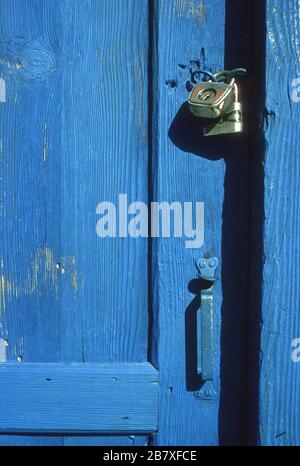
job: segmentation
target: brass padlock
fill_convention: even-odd
[[[226,113],[236,100],[235,93],[235,80],[232,78],[229,84],[222,82],[201,82],[196,84],[192,90],[188,101],[190,110],[195,116],[207,119],[215,119],[220,117]]]
[[[215,123],[210,124],[203,128],[203,132],[204,136],[225,135],[225,134],[240,133],[243,131],[242,110],[242,106],[240,102],[235,102],[229,112],[223,117]]]
[[[211,77],[216,81],[201,82],[197,83],[192,90],[188,102],[190,110],[195,116],[203,119],[205,123],[203,130],[204,136],[211,136],[235,133],[239,133],[243,131],[242,113],[242,106],[238,99],[238,88],[233,75],[238,74],[243,74],[247,71],[242,69],[238,69],[231,72],[223,71]],[[217,78],[222,80],[223,76],[226,81],[217,81]],[[208,120],[212,120],[211,124]]]

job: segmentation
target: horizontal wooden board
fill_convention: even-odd
[[[0,383],[1,387],[0,408],[0,432],[5,433],[26,432],[73,433],[117,433],[149,433],[157,430],[158,406],[158,380],[157,371],[148,363],[130,364],[119,364],[102,365],[94,364],[65,364],[6,364],[0,365]]]

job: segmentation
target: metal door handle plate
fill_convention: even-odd
[[[214,364],[213,325],[213,292],[215,280],[215,273],[219,263],[218,259],[215,257],[210,258],[201,258],[195,262],[201,279],[207,282],[207,288],[201,289],[201,299],[200,318],[197,319],[197,351],[198,371],[201,375],[203,382],[213,381]]]

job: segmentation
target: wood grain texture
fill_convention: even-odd
[[[21,435],[23,436],[17,435],[0,435],[0,447],[26,447],[39,446],[44,447],[44,446],[48,447],[56,446],[54,447],[63,446],[63,438],[56,436],[43,436]]]
[[[109,436],[105,435],[101,436],[66,436],[60,437],[53,435],[47,437],[40,435],[0,435],[0,446],[82,446],[86,447],[91,446],[146,446],[148,443],[148,437],[133,435],[113,436]]]
[[[154,306],[158,311],[157,322],[159,330],[157,354],[157,361],[160,377],[160,407],[159,428],[156,440],[156,445],[218,445],[218,400],[201,401],[197,399],[197,386],[192,390],[187,386],[188,366],[185,358],[192,355],[193,347],[187,351],[186,341],[190,338],[185,329],[185,315],[194,297],[188,290],[188,282],[196,277],[195,260],[204,252],[211,252],[213,256],[221,257],[221,223],[225,166],[223,160],[213,162],[181,150],[168,137],[169,130],[176,115],[188,96],[186,83],[190,78],[189,70],[190,62],[200,58],[201,47],[205,48],[205,53],[211,65],[222,69],[224,48],[223,36],[224,26],[224,1],[206,2],[204,25],[200,22],[199,17],[189,15],[188,2],[171,2],[164,0],[156,3],[157,51],[157,91],[158,105],[155,137],[156,153],[154,180],[154,199],[160,201],[201,201],[206,202],[205,251],[185,249],[184,239],[159,240],[155,246],[155,259]],[[219,280],[215,292],[215,351],[219,355],[220,306],[221,294]],[[217,358],[215,368],[216,389],[219,393],[219,358]],[[208,199],[213,199],[213,203],[207,203]],[[215,36],[215,41],[211,41],[211,36]],[[187,68],[180,68],[181,63]],[[174,81],[176,86],[169,85]],[[216,6],[220,10],[216,14]]]
[[[227,36],[226,19],[230,2],[223,0],[151,0],[154,41],[150,46],[153,95],[148,109],[148,1],[128,0],[126,9],[123,0],[10,0],[0,0],[1,13],[0,26],[1,74],[7,81],[7,103],[0,104],[1,204],[3,239],[0,290],[1,317],[0,338],[7,343],[5,356],[9,362],[35,363],[145,361],[148,347],[148,247],[146,239],[99,240],[96,236],[96,204],[103,200],[117,202],[119,193],[127,193],[129,200],[148,201],[148,115],[153,111],[151,136],[153,140],[153,198],[160,201],[205,202],[205,244],[201,250],[185,249],[185,238],[157,240],[153,245],[153,279],[152,360],[160,372],[160,403],[159,432],[153,441],[158,445],[215,445],[219,443],[240,443],[244,436],[242,420],[245,401],[244,356],[247,270],[245,265],[248,211],[246,145],[231,140],[203,141],[199,125],[181,105],[186,101],[192,71],[202,66],[217,70],[223,67]],[[195,260],[201,255],[218,256],[221,264],[214,294],[214,333],[215,363],[214,384],[209,393],[199,392],[201,380],[196,369],[195,319],[199,312],[199,299],[189,281],[196,277]],[[115,436],[110,437],[10,437],[10,442],[57,442],[61,444],[117,444],[147,441],[146,437]],[[230,66],[244,66],[243,60],[239,60]]]
[[[4,364],[0,366],[1,397],[0,402],[1,421],[0,430],[5,433],[27,432],[46,433],[71,432],[112,433],[125,432],[132,433],[137,432],[144,433],[157,430],[158,408],[158,378],[156,370],[149,364],[132,364],[107,365],[85,364],[70,365],[58,364],[28,364],[18,365]]]
[[[195,297],[188,291],[188,283],[196,276],[195,261],[202,253],[210,253],[214,256],[221,257],[221,225],[224,175],[225,165],[223,160],[211,161],[194,154],[191,146],[195,140],[189,141],[189,128],[187,123],[182,128],[180,124],[181,106],[188,98],[187,83],[190,79],[190,71],[204,53],[212,68],[221,68],[223,63],[224,43],[224,1],[203,2],[167,1],[155,2],[154,21],[154,102],[157,98],[157,110],[154,119],[153,141],[154,147],[153,179],[154,199],[160,201],[204,201],[206,205],[205,245],[202,251],[185,248],[184,238],[164,239],[156,241],[153,248],[154,262],[153,306],[155,311],[154,326],[158,330],[153,339],[156,345],[154,356],[160,373],[160,407],[159,430],[155,440],[157,445],[214,445],[218,443],[218,399],[204,401],[197,398],[197,390],[200,386],[188,387],[193,370],[186,358],[192,357],[195,350],[188,344],[192,339],[191,333],[193,329],[185,328],[189,313],[195,312],[191,303]],[[220,308],[221,294],[219,280],[215,292],[215,350],[219,356]],[[216,357],[215,372],[215,390],[219,393],[219,357]],[[169,137],[174,125],[175,129],[172,135],[175,141]],[[175,125],[179,119],[179,128]],[[217,38],[212,42],[211,37]],[[186,115],[181,120],[185,121]]]
[[[264,197],[265,222],[264,229],[264,252],[260,370],[260,441],[262,445],[300,445],[299,405],[300,365],[292,362],[291,356],[292,352],[291,341],[300,336],[299,304],[300,300],[299,281],[300,241],[299,180],[300,176],[299,137],[300,105],[292,101],[292,81],[300,75],[300,55],[298,38],[300,33],[299,2],[295,0],[279,1],[267,0],[267,39],[266,76],[266,106],[265,133],[266,143]]]
[[[148,118],[147,95],[148,37],[148,1],[130,0],[126,9],[122,0],[65,0],[0,0],[0,75],[6,82],[6,103],[0,103],[1,221],[0,339],[7,340],[6,356],[8,362],[32,363],[145,361],[147,357],[148,317],[147,261],[148,247],[146,239],[99,239],[96,235],[96,205],[102,201],[117,201],[119,193],[126,193],[129,200],[147,201],[148,193]]]
[[[245,365],[243,358],[244,324],[241,320],[246,313],[246,254],[245,231],[247,227],[247,150],[232,138],[204,140],[201,136],[201,123],[192,118],[185,104],[191,84],[191,72],[204,66],[214,71],[224,68],[226,3],[222,0],[198,1],[172,1],[162,0],[155,3],[154,13],[153,86],[154,91],[153,144],[153,180],[154,200],[205,202],[205,243],[200,250],[185,249],[184,238],[160,239],[153,244],[153,301],[154,317],[153,358],[160,374],[160,405],[159,430],[155,440],[157,445],[217,445],[224,442],[238,444],[243,436],[243,394],[245,390],[243,372]],[[207,394],[197,370],[196,349],[196,320],[200,313],[198,292],[193,286],[192,280],[196,277],[195,260],[202,256],[218,257],[220,261],[214,293],[214,347],[215,351],[214,382]],[[223,320],[222,327],[222,380],[220,386],[220,355],[221,307]],[[243,66],[243,60],[233,65]]]
[[[110,1],[11,1],[1,0],[1,72],[7,83],[7,102],[1,106],[2,210],[3,245],[2,249],[1,302],[2,336],[11,340],[7,352],[9,361],[15,361],[19,354],[25,362],[96,361],[142,361],[146,359],[147,345],[147,241],[142,239],[99,239],[96,234],[96,206],[101,200],[117,202],[119,193],[127,193],[129,200],[147,201],[147,81],[148,13],[147,2],[131,2],[125,10],[121,1],[114,1],[113,13]]]
[[[148,438],[143,436],[129,435],[125,436],[112,437],[108,436],[96,437],[91,436],[81,437],[63,437],[63,445],[66,446],[132,446],[148,446]]]

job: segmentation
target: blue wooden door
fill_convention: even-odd
[[[232,158],[225,144],[203,145],[197,125],[186,111],[185,103],[191,84],[191,74],[201,66],[216,70],[229,66],[248,66],[247,40],[234,58],[228,52],[232,38],[225,36],[226,22],[234,23],[235,9],[229,8],[225,0],[198,1],[168,0],[128,0],[124,9],[124,0],[1,0],[0,36],[2,97],[0,107],[1,200],[0,365],[1,392],[0,403],[0,443],[4,445],[127,445],[148,444],[161,445],[216,445],[220,443],[241,443],[245,438],[244,419],[246,399],[244,327],[246,312],[247,207],[249,172],[247,149],[243,155],[244,142],[235,141]],[[120,194],[126,195],[128,202],[173,201],[205,204],[205,241],[201,248],[186,248],[186,238],[107,237],[99,238],[96,231],[98,206],[103,201],[117,205]],[[217,257],[221,263],[214,292],[214,373],[211,385],[203,384],[197,365],[197,320],[199,316],[199,292],[192,287],[196,275],[195,260],[205,255]],[[224,356],[220,359],[221,308],[224,316],[221,344]],[[232,366],[237,347],[240,355]]]
[[[116,202],[120,193],[126,193],[129,200],[148,201],[148,2],[132,1],[125,10],[123,1],[2,0],[1,5],[1,77],[5,81],[6,99],[1,104],[1,279],[1,373],[2,395],[0,432],[14,434],[0,436],[0,444],[118,444],[131,445],[145,442],[145,437],[157,429],[158,405],[158,386],[157,371],[148,361],[148,239],[99,239],[96,233],[96,208],[100,201]],[[94,437],[72,439],[72,433],[94,434]]]

